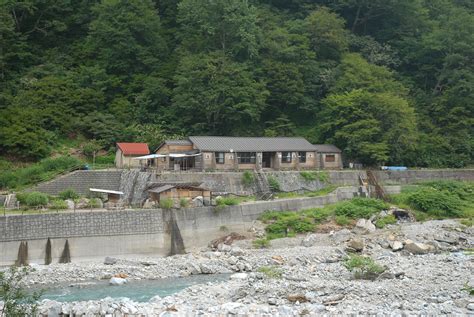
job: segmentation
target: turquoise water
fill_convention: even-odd
[[[107,297],[117,298],[126,297],[138,302],[145,302],[157,295],[164,297],[180,291],[192,285],[203,284],[210,282],[217,282],[224,281],[229,279],[229,274],[215,274],[213,275],[196,275],[185,277],[160,279],[156,280],[150,280],[130,281],[126,284],[118,286],[110,286],[107,281],[100,281],[96,282],[92,285],[74,286],[65,285],[60,287],[45,289],[41,299],[48,299],[63,302],[97,300]]]

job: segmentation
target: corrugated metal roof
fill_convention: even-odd
[[[163,143],[170,145],[192,145],[192,142],[189,140],[167,140]]]
[[[156,193],[160,193],[169,190],[173,188],[188,189],[194,189],[207,191],[208,189],[200,187],[199,188],[199,184],[191,183],[171,183],[165,184],[167,183],[163,183],[159,186],[148,189],[148,192]]]
[[[176,186],[170,185],[165,185],[151,189],[148,190],[148,192],[156,193],[158,194],[162,192],[166,191],[175,187]]]
[[[315,147],[317,152],[326,153],[341,153],[342,151],[334,145],[330,144],[315,144],[314,147]]]
[[[125,155],[145,155],[150,154],[150,152],[147,144],[145,143],[117,143],[117,145],[120,149]]]
[[[189,139],[200,151],[213,151],[228,152],[232,150],[235,152],[265,152],[288,151],[315,151],[314,146],[305,139],[301,137],[234,137],[212,136],[190,136]]]

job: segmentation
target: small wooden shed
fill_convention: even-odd
[[[160,184],[148,190],[149,195],[152,200],[159,203],[162,199],[172,199],[174,203],[179,205],[181,199],[186,199],[184,200],[190,201],[199,196],[203,197],[203,201],[210,201],[211,197],[211,190],[204,188],[199,187],[199,185],[195,184],[179,183],[173,184],[170,183],[166,184]]]

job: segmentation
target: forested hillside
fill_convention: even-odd
[[[368,164],[405,164],[410,166],[459,167],[472,164],[474,141],[474,2],[470,0],[164,0],[62,0],[0,0],[0,156],[12,160],[36,160],[51,155],[59,145],[76,140],[98,144],[107,150],[117,141],[144,141],[153,146],[165,138],[189,135],[230,135],[303,136],[315,143],[334,143],[343,150],[346,158]]]

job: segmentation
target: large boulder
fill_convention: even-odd
[[[429,253],[435,251],[435,250],[434,246],[422,243],[418,243],[408,239],[404,243],[404,248],[411,253],[416,254],[424,254]]]
[[[107,265],[113,265],[117,263],[118,259],[110,257],[106,257],[104,261],[104,264]]]

